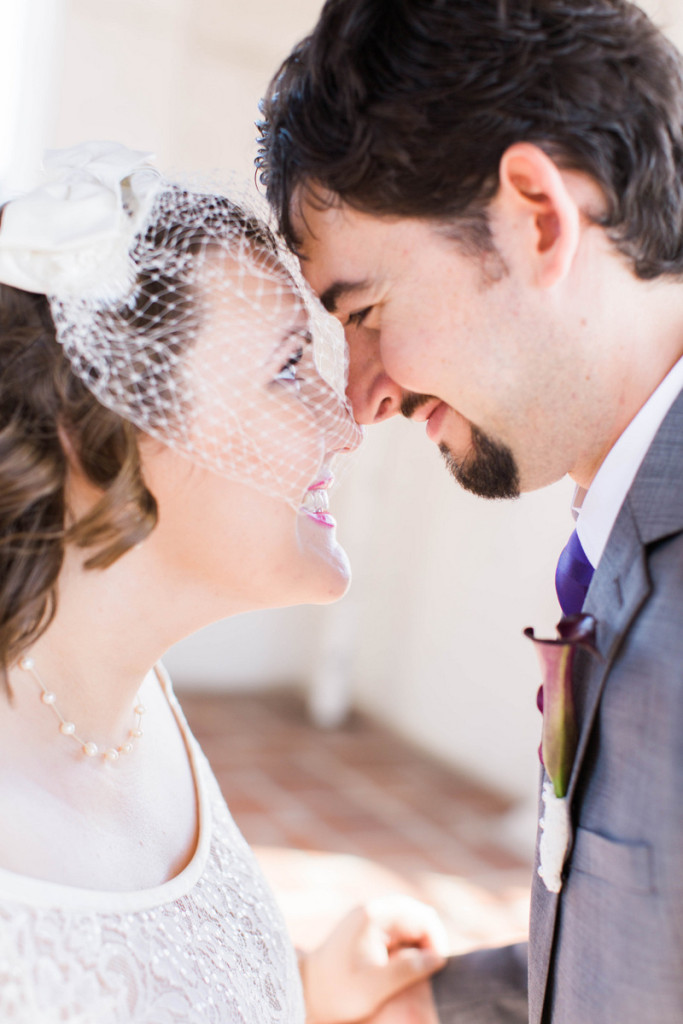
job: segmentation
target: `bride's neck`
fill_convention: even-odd
[[[102,742],[121,734],[131,725],[132,709],[143,680],[168,647],[178,638],[164,601],[144,568],[143,548],[129,552],[107,569],[83,569],[83,552],[68,548],[58,584],[57,609],[53,622],[28,652],[43,683],[54,694],[60,711],[77,725],[80,734]],[[18,666],[10,671],[10,681],[17,700],[36,699],[37,683]]]

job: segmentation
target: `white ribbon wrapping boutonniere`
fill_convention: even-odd
[[[567,790],[576,751],[578,738],[572,684],[572,673],[576,649],[581,648],[598,655],[595,639],[595,621],[591,615],[581,614],[562,618],[557,627],[558,636],[553,639],[542,639],[535,636],[533,628],[527,628],[524,632],[534,643],[541,665],[543,683],[542,688],[543,729],[541,751],[547,777],[544,781],[542,794],[545,810],[540,822],[541,834],[539,847],[540,861],[538,872],[548,890],[557,893],[562,888],[562,872],[570,839],[570,820]]]

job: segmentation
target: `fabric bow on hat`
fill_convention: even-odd
[[[0,282],[25,290],[50,295],[105,299],[121,297],[129,286],[134,272],[128,254],[136,235],[143,229],[161,182],[158,172],[148,164],[151,155],[109,142],[89,142],[64,150],[48,152],[45,157],[42,181],[31,191],[10,201],[3,207],[0,228]]]

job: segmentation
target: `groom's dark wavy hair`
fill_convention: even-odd
[[[324,205],[341,200],[365,212],[450,221],[466,243],[481,251],[493,247],[485,210],[497,189],[500,157],[512,143],[524,140],[539,145],[563,167],[588,172],[603,189],[607,208],[600,222],[641,278],[683,273],[683,58],[638,8],[625,0],[327,0],[315,30],[285,60],[263,101],[258,171],[290,246],[298,244],[291,217],[292,201],[300,186]]]

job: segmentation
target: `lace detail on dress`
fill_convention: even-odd
[[[279,911],[251,851],[233,821],[208,764],[193,739],[189,736],[202,812],[200,844],[191,864],[178,878],[157,889],[134,893],[96,893],[35,881],[36,900],[30,898],[31,880],[0,871],[0,1020],[9,1024],[240,1024],[303,1024],[305,1014],[296,958]],[[191,880],[186,892],[167,893],[189,874]],[[20,883],[24,897],[13,899],[12,876]],[[205,858],[197,873],[197,858]]]

